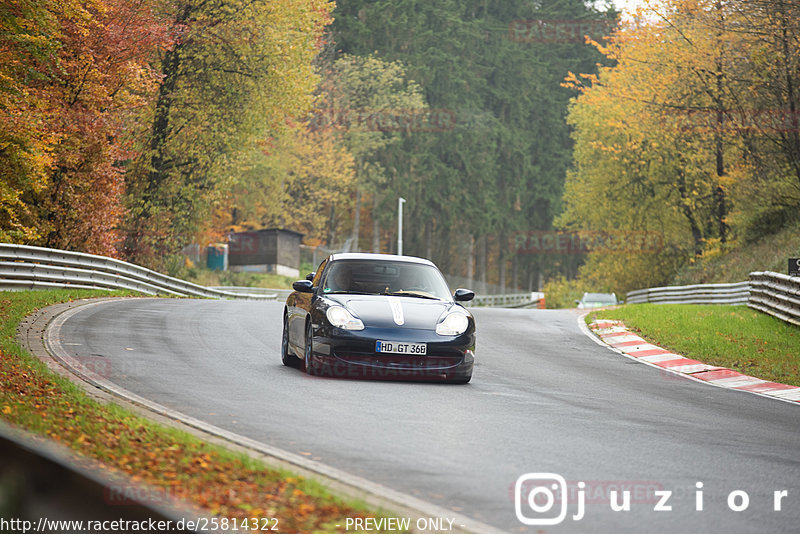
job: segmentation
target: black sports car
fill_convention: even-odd
[[[303,367],[308,374],[339,377],[444,381],[455,383],[467,383],[471,379],[474,360],[475,324],[473,316],[457,302],[470,300],[475,296],[471,290],[459,289],[451,295],[444,277],[431,261],[413,257],[376,254],[334,254],[322,262],[316,272],[293,284],[294,292],[287,298],[283,321],[282,358],[285,365]]]

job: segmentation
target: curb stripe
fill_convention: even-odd
[[[669,351],[658,347],[650,348],[643,350],[631,351],[627,351],[623,350],[623,352],[626,352],[632,356],[637,357],[656,355],[663,354],[671,354]]]
[[[679,355],[647,342],[628,330],[621,321],[600,320],[589,323],[589,328],[595,335],[598,342],[621,354],[690,378],[723,388],[739,390],[790,402],[800,403],[800,387],[773,382],[743,374],[733,370],[708,364]],[[583,320],[584,314],[579,319],[579,325]],[[588,334],[589,330],[583,329]]]
[[[645,343],[641,338],[632,339],[627,341],[621,341],[608,344],[618,348],[621,347],[636,346],[641,345]],[[624,336],[627,337],[633,337],[631,336]]]

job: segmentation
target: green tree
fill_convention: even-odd
[[[312,94],[317,80],[312,64],[332,5],[326,0],[305,2],[256,0],[182,0],[176,4],[173,27],[179,37],[175,46],[165,52],[161,60],[162,79],[150,120],[151,128],[142,153],[128,173],[127,181],[130,215],[126,223],[125,255],[139,263],[156,266],[212,223],[211,208],[230,192],[242,170],[253,166],[253,158],[261,158],[253,146],[285,133],[288,123],[303,116],[312,105]]]
[[[404,66],[399,62],[385,62],[373,56],[355,56],[344,54],[324,68],[321,100],[312,122],[318,128],[331,128],[338,136],[355,161],[356,180],[352,239],[356,250],[360,249],[362,197],[365,193],[373,198],[373,249],[378,238],[378,217],[375,211],[379,205],[382,189],[386,186],[387,178],[384,163],[379,157],[380,152],[400,140],[401,132],[415,127],[415,119],[422,115],[426,107],[420,87],[406,76]]]
[[[505,280],[507,267],[535,278],[536,271],[558,268],[555,257],[512,257],[506,239],[516,230],[547,229],[559,211],[565,173],[570,160],[571,142],[565,119],[567,102],[574,93],[560,84],[569,71],[590,72],[603,57],[578,39],[573,42],[541,42],[516,38],[509,30],[518,21],[613,20],[613,15],[599,12],[579,1],[533,3],[522,1],[495,2],[442,0],[370,1],[341,2],[334,13],[333,35],[338,47],[346,53],[364,55],[374,52],[387,61],[401,60],[407,66],[410,77],[420,84],[430,109],[450,112],[455,120],[439,131],[406,132],[401,142],[380,151],[379,161],[388,174],[387,192],[408,198],[406,252],[431,257],[445,270],[456,274],[471,273],[481,280]]]

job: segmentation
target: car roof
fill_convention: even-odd
[[[436,267],[432,262],[426,259],[410,256],[402,256],[390,254],[366,253],[338,253],[330,256],[329,258],[329,262],[344,260],[356,260],[379,261],[395,261],[428,265]]]

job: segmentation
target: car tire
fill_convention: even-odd
[[[306,324],[305,333],[305,347],[304,352],[303,367],[306,373],[310,375],[316,375],[316,369],[312,362],[313,346],[313,335],[311,322],[309,320]]]
[[[281,355],[283,364],[290,367],[298,368],[300,365],[300,360],[295,356],[289,353],[288,334],[288,317],[284,314],[281,348]]]

